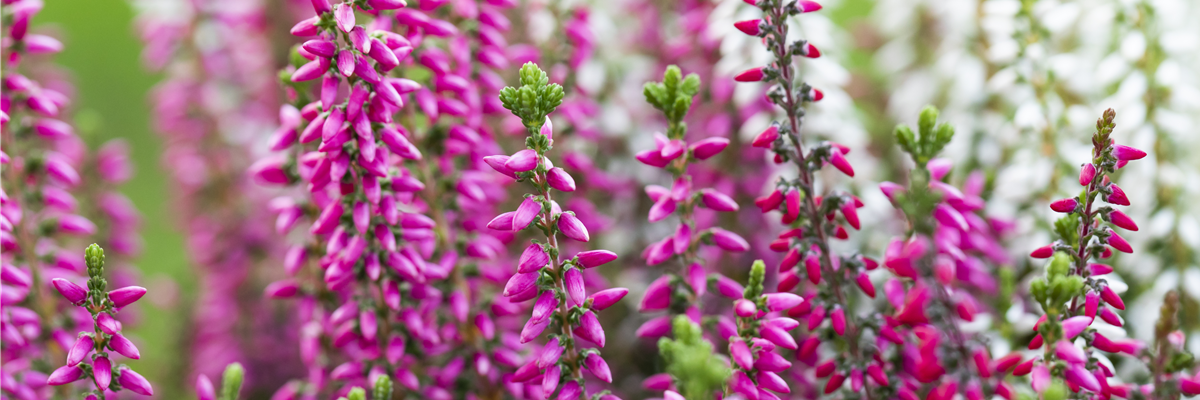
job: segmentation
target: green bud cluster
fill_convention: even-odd
[[[896,127],[894,133],[898,144],[909,154],[918,165],[924,165],[938,154],[951,140],[955,132],[954,127],[946,123],[936,124],[939,112],[934,106],[925,106],[920,115],[918,125],[918,132],[914,133],[908,126],[901,124]]]
[[[720,389],[731,373],[725,362],[715,355],[712,343],[703,338],[700,326],[694,323],[686,315],[678,315],[673,321],[673,335],[676,339],[662,338],[658,344],[660,352],[667,364],[666,370],[675,380],[680,392],[685,398],[695,400],[712,398],[714,392]]]
[[[520,118],[527,129],[535,130],[541,127],[547,115],[554,111],[562,102],[564,95],[563,88],[557,84],[550,84],[547,74],[531,61],[522,66],[519,72],[521,87],[506,87],[500,91],[499,97],[504,107]]]
[[[244,380],[245,371],[243,366],[239,363],[234,362],[228,365],[223,373],[222,381],[221,400],[237,400]]]
[[[1068,254],[1057,252],[1048,264],[1045,277],[1031,282],[1031,293],[1048,315],[1060,315],[1062,306],[1075,297],[1083,294],[1084,283],[1081,277],[1069,274],[1072,260]]]
[[[647,102],[664,113],[669,122],[668,137],[672,139],[682,139],[686,130],[686,123],[682,122],[691,107],[694,98],[699,92],[701,81],[694,72],[684,77],[679,67],[672,65],[665,70],[662,82],[647,82],[642,89]]]

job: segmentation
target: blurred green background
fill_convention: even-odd
[[[141,308],[143,317],[132,330],[145,358],[129,363],[153,382],[159,398],[184,398],[179,382],[186,360],[179,356],[188,354],[183,339],[190,314],[181,308],[194,292],[194,281],[188,267],[181,233],[175,227],[166,172],[160,167],[161,141],[150,129],[146,93],[160,77],[145,71],[140,62],[141,44],[132,25],[133,11],[128,3],[122,0],[46,0],[44,9],[34,20],[35,30],[51,31],[67,45],[55,60],[72,74],[77,91],[74,107],[75,118],[85,139],[94,147],[112,138],[125,138],[131,146],[137,174],[122,188],[143,214],[142,235],[145,241],[144,255],[136,263],[142,272],[142,282],[151,290],[170,291],[167,276],[177,283],[179,290],[174,309],[161,309],[146,301]]]

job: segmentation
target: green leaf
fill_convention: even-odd
[[[1079,237],[1079,226],[1080,222],[1078,216],[1074,214],[1068,214],[1057,219],[1053,225],[1054,230],[1063,241],[1073,247],[1078,245]]]
[[[761,260],[756,260],[752,266],[749,278],[744,293],[744,298],[746,299],[755,300],[761,296],[763,292],[763,284],[765,276],[765,263]]]
[[[393,383],[391,379],[387,374],[382,374],[376,381],[373,388],[373,399],[378,400],[387,400],[391,399],[393,391]]]
[[[222,400],[237,400],[244,378],[245,371],[241,364],[236,362],[228,365],[224,371],[222,381]]]
[[[1047,265],[1047,278],[1052,279],[1052,280],[1057,277],[1063,277],[1068,274],[1071,262],[1071,258],[1068,254],[1061,252],[1056,252],[1050,261]]]
[[[691,98],[698,94],[699,92],[701,81],[698,75],[694,73],[691,73],[684,79],[681,91],[685,96]]]
[[[712,343],[703,338],[700,327],[683,314],[672,320],[674,340],[667,338],[660,339],[659,344],[660,353],[666,363],[666,370],[672,377],[680,393],[686,398],[692,400],[711,399],[713,392],[721,389],[731,372],[723,359],[715,355]]]
[[[347,400],[366,400],[366,393],[364,389],[360,387],[356,387],[351,389],[347,396]]]

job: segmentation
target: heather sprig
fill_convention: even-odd
[[[646,186],[646,192],[654,202],[647,217],[650,222],[660,221],[675,213],[680,217],[673,234],[650,245],[643,254],[647,264],[653,266],[672,260],[678,261],[678,267],[672,268],[649,285],[639,307],[642,312],[668,310],[673,314],[688,313],[699,319],[700,299],[707,291],[709,276],[698,254],[701,244],[714,245],[727,251],[743,252],[749,249],[749,244],[737,234],[717,227],[700,229],[695,218],[696,206],[702,206],[716,211],[727,212],[738,211],[737,203],[729,196],[713,188],[694,189],[688,165],[694,161],[706,160],[720,153],[729,143],[729,139],[716,137],[701,140],[689,145],[685,139],[688,129],[684,120],[700,87],[700,80],[696,74],[683,75],[679,68],[673,65],[666,68],[662,82],[649,82],[644,85],[643,92],[647,102],[663,113],[668,123],[667,134],[655,134],[656,148],[638,153],[636,158],[644,164],[665,169],[673,174],[674,183],[670,189],[656,185]],[[657,337],[667,335],[672,325],[670,316],[661,316],[646,322],[638,331],[638,337]]]
[[[763,19],[738,22],[737,27],[744,33],[761,38],[775,58],[770,65],[749,69],[734,78],[740,82],[765,82],[771,85],[767,92],[769,100],[784,112],[785,121],[773,123],[754,138],[752,146],[771,149],[777,163],[792,162],[797,169],[796,178],[779,178],[772,193],[755,200],[763,213],[779,209],[782,213],[781,222],[790,227],[770,246],[774,251],[787,252],[779,266],[781,276],[778,288],[781,292],[789,292],[799,287],[804,276],[816,289],[788,315],[794,317],[807,316],[809,330],[814,333],[797,354],[797,359],[813,358],[822,339],[834,339],[839,349],[837,358],[845,372],[862,371],[871,361],[871,350],[875,347],[866,332],[866,320],[853,312],[851,281],[855,281],[861,291],[872,297],[875,291],[865,272],[878,266],[875,261],[860,255],[836,255],[829,244],[831,239],[849,239],[849,233],[835,217],[840,213],[845,224],[856,229],[860,227],[857,209],[863,205],[855,196],[845,192],[819,193],[816,180],[817,172],[829,164],[851,178],[855,172],[845,157],[849,147],[830,142],[823,142],[807,145],[800,132],[808,103],[822,100],[824,94],[801,80],[794,60],[796,56],[815,58],[821,56],[817,48],[806,40],[788,41],[788,18],[821,9],[820,4],[810,1],[763,0],[754,4],[763,11]],[[831,369],[829,374],[817,374],[821,378],[829,377],[824,386],[827,394],[840,389],[846,375]],[[852,380],[852,389],[862,388],[861,379]],[[872,389],[867,387],[865,395],[873,399]],[[830,320],[827,328],[817,329]]]
[[[603,348],[607,339],[596,313],[618,301],[628,292],[624,289],[610,289],[587,296],[582,269],[595,267],[614,260],[616,254],[603,250],[586,251],[564,261],[558,235],[580,242],[588,242],[590,238],[586,228],[572,212],[562,210],[552,198],[552,191],[564,189],[561,169],[553,167],[546,155],[553,145],[553,129],[546,121],[548,116],[562,101],[562,87],[550,82],[546,73],[532,63],[527,63],[520,70],[520,86],[504,88],[499,96],[505,107],[521,118],[527,131],[526,148],[511,156],[490,156],[486,160],[498,172],[530,184],[536,192],[526,196],[516,211],[499,215],[487,225],[493,229],[519,232],[531,226],[544,235],[544,242],[535,240],[525,251],[518,266],[518,273],[509,279],[503,294],[513,302],[536,299],[532,315],[520,333],[521,344],[533,341],[550,327],[541,355],[516,371],[513,381],[524,382],[540,377],[544,396],[563,400],[590,397],[597,398],[608,394],[605,390],[588,397],[583,376],[585,368],[602,381],[612,382],[611,371],[597,348],[583,349],[584,342]]]
[[[996,292],[996,282],[985,269],[987,263],[1002,264],[1006,259],[992,229],[977,213],[983,205],[976,188],[961,190],[943,181],[949,176],[952,165],[948,159],[936,158],[954,134],[954,128],[946,123],[938,123],[938,110],[930,105],[921,112],[916,132],[902,124],[894,130],[898,145],[913,159],[916,167],[909,173],[907,187],[888,182],[881,184],[882,191],[904,215],[909,228],[904,237],[893,239],[885,253],[884,264],[895,276],[885,284],[886,297],[897,310],[880,329],[884,337],[899,347],[904,361],[890,366],[899,372],[896,386],[887,388],[903,398],[925,390],[940,398],[948,399],[961,392],[970,400],[995,395],[1010,398],[1015,394],[1003,379],[1003,373],[1021,360],[1020,354],[1005,356],[993,362],[984,337],[964,329],[963,325],[974,321],[981,309],[976,296]],[[980,185],[968,179],[967,185],[974,187]]]
[[[93,319],[93,332],[81,332],[67,355],[67,364],[54,371],[47,379],[47,384],[56,386],[68,384],[81,379],[93,380],[95,390],[89,392],[89,398],[106,399],[106,393],[115,392],[125,389],[146,396],[153,396],[153,390],[147,379],[123,364],[114,365],[109,351],[133,359],[140,359],[140,353],[134,344],[121,333],[121,325],[114,316],[123,308],[139,300],[146,292],[145,288],[133,286],[108,291],[108,282],[104,277],[104,250],[94,243],[85,250],[85,257],[88,279],[86,288],[62,278],[55,278],[52,283],[59,293],[71,303],[88,311]]]
[[[1111,339],[1089,328],[1099,315],[1103,321],[1118,327],[1124,324],[1112,309],[1125,310],[1124,300],[1110,286],[1105,276],[1114,272],[1111,266],[1093,261],[1111,257],[1113,250],[1131,254],[1133,248],[1113,227],[1136,231],[1137,223],[1113,206],[1127,206],[1131,204],[1125,192],[1111,179],[1111,175],[1131,161],[1145,157],[1146,153],[1128,146],[1116,144],[1111,135],[1115,126],[1115,111],[1109,108],[1096,123],[1096,131],[1092,137],[1091,161],[1081,166],[1078,182],[1084,189],[1078,196],[1054,201],[1049,205],[1053,211],[1064,214],[1054,225],[1060,239],[1049,245],[1034,250],[1030,256],[1042,259],[1049,258],[1045,277],[1031,282],[1030,293],[1039,303],[1045,314],[1036,328],[1038,334],[1029,345],[1030,349],[1045,349],[1041,359],[1030,360],[1033,389],[1040,393],[1048,390],[1051,377],[1062,380],[1074,390],[1083,389],[1100,395],[1123,394],[1128,388],[1108,383],[1107,376],[1112,374],[1091,355],[1095,350],[1139,356],[1144,346],[1140,341],[1125,339]],[[1156,383],[1161,383],[1162,366],[1154,366]],[[1110,205],[1101,206],[1097,200],[1102,200]],[[1155,390],[1174,390],[1156,387]]]
[[[756,259],[750,270],[749,279],[741,299],[735,301],[733,306],[736,317],[736,335],[729,337],[729,355],[732,361],[733,372],[725,385],[725,395],[737,394],[749,399],[770,399],[791,393],[790,384],[781,376],[791,369],[792,363],[778,353],[777,348],[795,352],[800,347],[789,332],[799,327],[799,322],[782,314],[806,302],[802,297],[789,292],[764,294],[765,262]],[[832,392],[829,388],[840,387],[845,377],[841,372],[823,375],[829,377],[826,393]]]

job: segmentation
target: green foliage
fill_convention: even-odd
[[[757,260],[753,263],[746,287],[744,291],[744,298],[747,299],[754,300],[758,298],[762,295],[765,276],[765,263],[761,260]]]
[[[1043,400],[1066,400],[1069,394],[1067,386],[1060,380],[1055,377],[1052,382],[1042,395]]]
[[[93,243],[85,249],[85,259],[89,276],[94,277],[98,277],[102,276],[104,270],[105,258],[104,250],[97,244]]]
[[[562,102],[564,94],[563,88],[559,85],[549,83],[548,75],[534,63],[528,62],[520,70],[520,87],[506,87],[501,90],[499,97],[504,107],[509,110],[515,115],[521,118],[527,129],[534,131],[543,125],[547,115],[554,111]]]
[[[339,398],[339,400],[367,400],[365,390],[360,387],[355,387],[350,390],[346,397]]]
[[[1045,278],[1031,281],[1031,293],[1049,315],[1056,315],[1060,313],[1060,308],[1074,297],[1083,294],[1084,283],[1081,277],[1077,275],[1068,275],[1071,262],[1071,257],[1065,253],[1057,252],[1048,264]]]
[[[237,400],[239,395],[240,390],[244,380],[244,376],[245,372],[243,366],[239,363],[235,362],[227,366],[223,373],[221,397],[222,400]]]
[[[698,75],[691,73],[684,78],[680,69],[676,65],[671,65],[665,70],[662,82],[647,82],[642,89],[647,102],[664,113],[668,120],[670,127],[666,135],[672,139],[682,138],[687,126],[682,121],[690,109],[694,97],[699,93],[700,81]]]
[[[379,377],[376,381],[373,388],[373,399],[378,400],[382,400],[391,399],[393,391],[393,383],[390,377],[385,374]]]
[[[1072,213],[1064,216],[1058,219],[1054,222],[1054,230],[1064,242],[1074,247],[1078,244],[1079,236],[1079,228],[1080,220],[1078,215]]]
[[[658,343],[660,352],[667,364],[666,371],[672,376],[684,397],[692,400],[711,399],[714,392],[721,388],[731,372],[724,361],[715,355],[712,343],[703,338],[700,327],[684,315],[678,315],[673,321],[673,332],[675,339],[663,338]]]
[[[894,132],[897,142],[913,159],[917,164],[923,166],[931,159],[935,157],[950,141],[954,134],[954,127],[946,123],[937,124],[938,110],[932,106],[926,106],[920,114],[918,126],[918,132],[914,133],[908,126],[901,124],[897,125]]]

